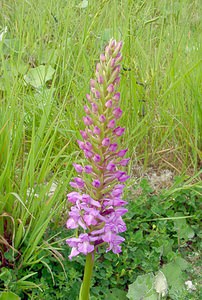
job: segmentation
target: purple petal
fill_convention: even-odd
[[[76,249],[78,248],[73,247],[69,256],[68,256],[71,261],[73,256],[74,257],[78,255],[79,254],[81,253]]]
[[[130,176],[124,174],[123,176],[122,174],[122,176],[118,178],[119,182],[125,182],[128,178],[129,180]]]
[[[81,197],[79,193],[77,192],[69,192],[71,193],[67,194],[68,201],[73,202],[71,203],[76,203],[77,201],[81,199]]]
[[[88,242],[84,242],[78,245],[78,251],[86,255],[94,250],[94,246],[92,245]]]
[[[72,218],[72,217],[68,219],[66,223],[66,227],[69,229],[74,229],[78,227],[78,223],[76,222],[74,218]]]

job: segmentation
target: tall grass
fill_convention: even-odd
[[[1,256],[11,250],[13,258],[18,258],[20,266],[26,266],[38,261],[39,253],[43,239],[43,235],[51,219],[56,218],[58,223],[72,169],[71,164],[80,153],[76,143],[78,136],[78,128],[82,128],[83,100],[88,89],[88,83],[96,63],[95,59],[108,40],[112,37],[124,40],[124,57],[121,86],[122,100],[121,104],[125,112],[123,119],[124,124],[128,130],[125,136],[133,159],[132,164],[141,163],[145,168],[150,165],[160,168],[170,168],[176,172],[194,172],[198,169],[202,151],[202,123],[201,90],[202,75],[201,67],[200,12],[200,0],[172,1],[134,1],[130,0],[120,1],[113,0],[89,1],[87,7],[81,8],[82,1],[59,1],[34,0],[24,1],[2,0],[0,4],[0,29],[8,26],[8,31],[0,42],[1,60],[0,94],[1,98],[0,117],[0,222]],[[38,88],[26,83],[24,77],[30,70],[41,65],[51,66],[55,71],[53,78]],[[54,193],[50,195],[50,189],[53,182],[58,183]]]
[[[47,1],[24,1],[20,4],[13,1],[2,1],[1,20],[2,27],[7,25],[9,30],[6,38],[11,39],[17,49],[13,56],[5,60],[7,70],[9,60],[11,65],[8,76],[4,81],[7,87],[6,92],[10,89],[9,78],[15,75],[15,83],[12,89],[12,96],[21,88],[22,80],[13,71],[13,64],[17,68],[16,72],[26,73],[26,68],[34,67],[41,64],[50,65],[56,69],[54,80],[53,110],[57,111],[63,106],[63,110],[58,121],[60,125],[58,131],[61,143],[56,146],[61,147],[68,135],[75,137],[78,125],[82,126],[81,119],[83,98],[88,88],[88,78],[91,76],[97,54],[111,36],[124,39],[125,70],[122,75],[122,104],[126,110],[124,123],[127,122],[128,133],[127,137],[130,148],[137,158],[141,158],[145,166],[149,164],[162,164],[179,171],[186,171],[189,167],[196,171],[201,153],[201,105],[200,101],[201,87],[201,71],[200,10],[200,1],[139,1],[90,1],[88,6],[83,9],[79,7],[82,1],[60,1],[50,1],[47,6]],[[19,98],[26,97],[26,108],[32,105],[33,94],[28,93],[24,89]],[[73,138],[67,150],[70,154],[75,148],[75,138]]]

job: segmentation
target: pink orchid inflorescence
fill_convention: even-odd
[[[101,245],[107,245],[106,252],[111,250],[115,253],[121,253],[121,244],[125,239],[118,234],[126,231],[126,226],[121,217],[128,211],[124,206],[128,203],[122,199],[124,183],[129,177],[123,169],[129,163],[129,158],[124,158],[128,149],[120,149],[118,143],[118,138],[123,135],[125,129],[117,125],[117,121],[122,116],[122,111],[119,106],[120,94],[117,90],[120,82],[120,63],[122,59],[121,51],[122,43],[111,40],[105,49],[105,53],[100,55],[100,62],[97,64],[95,73],[96,79],[90,79],[90,93],[86,95],[89,104],[84,106],[86,115],[83,119],[86,129],[80,132],[83,140],[78,140],[78,145],[83,152],[87,162],[85,166],[74,163],[73,165],[78,175],[70,184],[77,191],[71,192],[67,195],[68,200],[73,204],[69,213],[69,218],[66,223],[67,229],[75,229],[80,227],[84,230],[78,237],[66,239],[66,243],[73,248],[69,257],[71,259],[81,253],[85,255],[94,251]]]

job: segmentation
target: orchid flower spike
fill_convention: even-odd
[[[73,204],[70,211],[66,225],[68,229],[78,229],[80,234],[76,237],[70,238],[66,240],[67,244],[72,248],[69,258],[82,254],[87,255],[94,252],[100,245],[105,246],[106,252],[112,251],[116,254],[121,252],[121,244],[125,239],[119,235],[127,229],[122,217],[127,211],[124,207],[127,203],[122,197],[125,182],[129,177],[124,170],[129,161],[129,158],[123,158],[127,152],[127,149],[121,149],[119,145],[120,137],[125,133],[125,129],[117,125],[123,113],[119,106],[120,98],[120,93],[118,90],[120,79],[120,63],[122,59],[121,49],[122,47],[122,42],[117,42],[112,39],[107,46],[104,53],[100,55],[100,61],[97,65],[95,74],[95,78],[90,80],[90,92],[86,95],[88,102],[84,107],[85,115],[83,119],[85,130],[81,130],[82,140],[78,140],[78,144],[85,157],[86,163],[82,165],[75,163],[73,165],[78,175],[69,183],[75,190],[67,195],[68,200]]]

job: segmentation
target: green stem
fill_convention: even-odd
[[[84,273],[83,281],[80,289],[79,300],[89,300],[90,288],[91,279],[93,270],[94,262],[94,252],[90,253],[86,256],[86,261]]]

